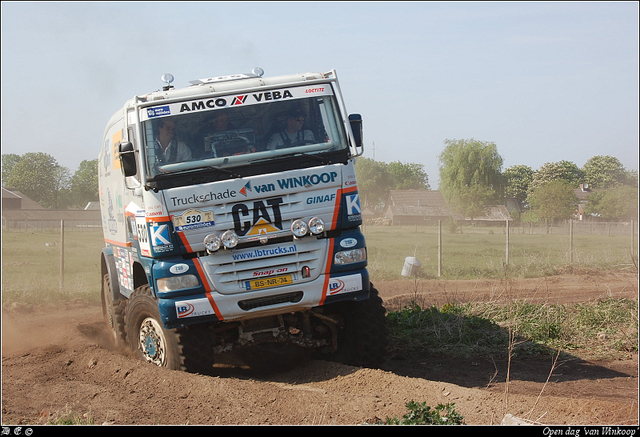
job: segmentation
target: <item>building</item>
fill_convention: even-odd
[[[2,229],[20,229],[24,230],[37,229],[59,228],[63,219],[65,223],[65,228],[101,228],[101,212],[98,210],[50,210],[43,207],[23,194],[16,190],[9,188],[2,187]]]
[[[578,199],[578,205],[577,209],[576,214],[578,220],[584,220],[588,217],[585,214],[585,207],[588,202],[588,198],[590,194],[599,190],[590,188],[588,184],[581,183],[579,188],[573,190],[575,195]]]
[[[479,217],[467,218],[455,213],[447,203],[439,190],[391,190],[385,211],[384,218],[394,225],[435,224],[449,220],[453,220],[460,224],[468,223],[469,224],[501,225],[512,219],[505,205],[496,205],[486,206],[483,213]]]
[[[392,225],[423,224],[437,224],[438,220],[445,221],[451,218],[459,219],[463,218],[454,214],[451,209],[447,204],[442,194],[439,190],[391,190],[389,194],[389,199],[384,214],[384,218],[390,221]]]

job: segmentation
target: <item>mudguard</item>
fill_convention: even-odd
[[[109,276],[112,294],[112,298],[114,301],[121,300],[125,299],[125,296],[120,293],[119,279],[117,273],[115,262],[113,255],[112,249],[108,247],[103,247],[101,253],[102,262],[101,264],[102,276],[108,274]]]

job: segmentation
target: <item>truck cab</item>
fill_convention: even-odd
[[[112,116],[106,128],[99,157],[99,188],[105,246],[101,253],[103,313],[116,341],[135,349],[142,358],[156,365],[185,370],[209,370],[218,354],[268,344],[287,344],[356,365],[377,366],[384,362],[387,340],[385,310],[369,279],[365,238],[360,229],[362,219],[354,161],[363,151],[361,116],[347,115],[335,71],[264,78],[261,68],[250,73],[201,79],[182,89],[173,88],[171,75],[162,76],[167,83],[161,90],[134,97]]]

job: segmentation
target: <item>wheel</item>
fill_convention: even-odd
[[[185,370],[181,362],[181,348],[176,330],[165,330],[162,325],[156,299],[152,295],[150,288],[147,284],[136,289],[129,298],[125,313],[125,320],[126,336],[129,347],[138,353],[142,359],[154,365],[175,370]]]
[[[210,373],[213,365],[213,341],[215,337],[212,327],[207,325],[196,325],[179,329],[165,329],[162,325],[159,312],[157,299],[153,297],[149,284],[145,284],[134,291],[131,295],[125,311],[125,318],[126,336],[129,347],[136,352],[143,360],[160,367],[197,373]]]
[[[369,299],[353,302],[344,302],[336,304],[338,316],[341,321],[341,328],[338,338],[338,351],[329,358],[349,365],[373,368],[378,368],[386,361],[389,341],[386,317],[386,311],[376,290],[371,283]]]
[[[112,339],[116,347],[125,345],[126,341],[126,337],[124,325],[124,315],[126,303],[126,300],[120,300],[114,301],[110,281],[109,274],[104,274],[101,295],[103,317],[106,325],[112,335]]]

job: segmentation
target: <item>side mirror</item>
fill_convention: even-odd
[[[354,137],[355,143],[355,147],[363,149],[364,145],[363,140],[363,135],[362,118],[360,114],[349,114],[349,120],[352,132]]]
[[[125,177],[133,176],[136,175],[137,171],[135,156],[133,145],[131,142],[124,142],[119,145],[119,150],[121,165],[123,169]]]

